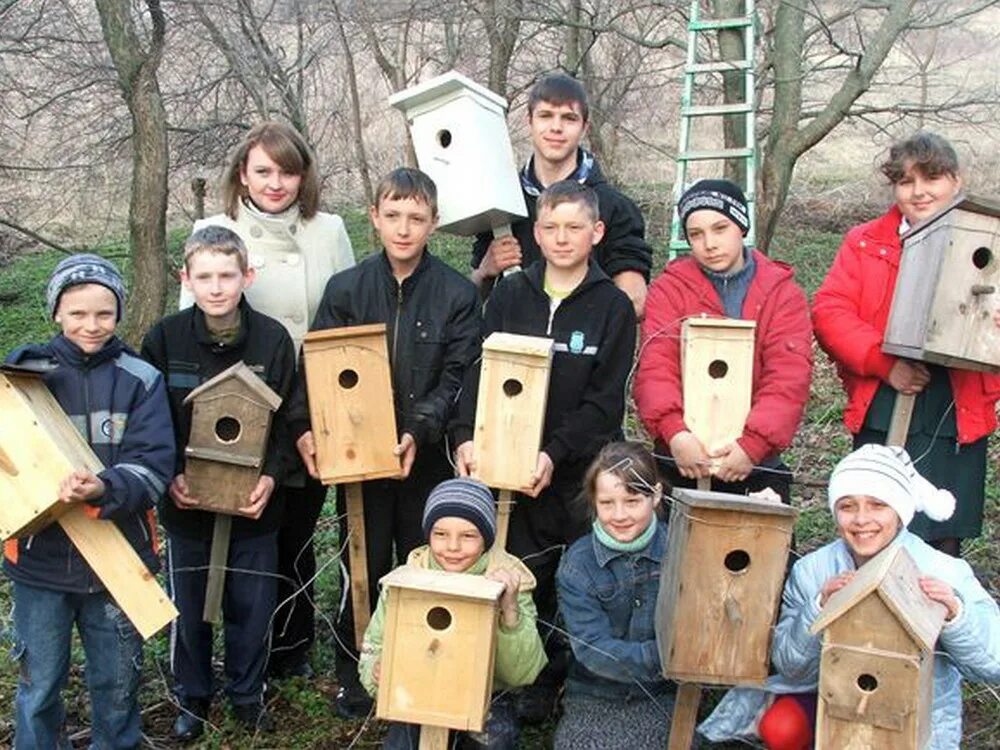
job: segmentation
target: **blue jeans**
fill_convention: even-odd
[[[72,627],[76,624],[86,656],[85,675],[91,706],[91,748],[102,750],[139,747],[142,736],[137,696],[142,666],[142,640],[128,619],[107,593],[69,593],[27,585],[14,581],[13,585],[15,642],[14,655],[20,666],[16,700],[15,750],[45,750],[71,747],[64,731],[65,709],[60,693],[67,681],[70,662]]]
[[[450,732],[448,747],[474,750],[515,750],[520,736],[520,727],[512,694],[508,693],[494,694],[487,719],[482,733]],[[383,742],[382,750],[415,750],[419,747],[420,725],[392,722]]]

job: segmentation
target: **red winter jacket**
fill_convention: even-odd
[[[890,311],[902,249],[898,229],[903,216],[895,205],[882,217],[849,230],[828,274],[814,297],[812,317],[818,342],[836,365],[848,397],[843,420],[852,434],[860,431],[866,414],[881,381],[885,380],[897,358],[881,350]],[[958,440],[962,444],[971,443],[992,432],[998,426],[994,406],[1000,395],[1000,376],[949,368],[949,375],[955,400]]]
[[[756,321],[751,408],[742,435],[737,441],[754,464],[779,453],[790,444],[799,424],[809,393],[812,363],[812,341],[807,301],[804,293],[795,282],[791,267],[754,251],[756,269],[743,305],[742,318]],[[651,435],[666,445],[676,433],[684,430],[680,353],[681,322],[686,318],[703,315],[725,317],[720,296],[692,256],[688,256],[671,262],[650,287],[642,329],[642,344],[634,388],[634,395],[640,417]]]

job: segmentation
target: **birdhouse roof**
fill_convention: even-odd
[[[498,600],[504,589],[503,584],[480,575],[475,575],[428,569],[404,564],[380,579],[380,584],[387,587],[402,588],[469,599],[494,602]]]
[[[980,196],[960,194],[952,202],[924,221],[914,226],[901,236],[901,240],[905,243],[907,239],[925,230],[930,226],[936,223],[956,209],[967,211],[992,217],[1000,218],[1000,201]]]
[[[551,354],[554,343],[554,339],[500,332],[494,332],[487,337],[481,346],[485,350],[542,357],[548,358]]]
[[[505,112],[508,105],[506,99],[485,87],[476,83],[459,72],[453,70],[446,73],[389,96],[389,104],[402,111],[408,117],[427,105],[436,103],[445,98],[467,92],[483,100],[489,105],[500,108],[501,112]]]
[[[676,500],[693,507],[717,510],[765,514],[775,516],[795,517],[798,512],[795,508],[778,502],[773,502],[748,496],[720,492],[689,489],[675,487],[671,493]]]
[[[691,317],[684,320],[684,325],[696,327],[717,328],[746,329],[753,329],[757,326],[755,321],[720,317]]]
[[[932,651],[944,621],[946,612],[945,608],[929,599],[919,587],[920,572],[909,553],[898,542],[885,549],[862,566],[849,584],[832,595],[811,628],[810,633],[818,634],[868,596],[873,594],[879,597],[914,641],[926,651]]]
[[[244,363],[240,361],[199,386],[190,392],[183,403],[187,404],[204,394],[214,389],[221,384],[231,379],[236,379],[262,400],[271,410],[277,410],[282,402],[281,397],[276,393]]]
[[[387,326],[383,323],[353,326],[339,327],[308,332],[302,340],[307,343],[313,343],[339,339],[362,338],[375,335],[385,335]]]

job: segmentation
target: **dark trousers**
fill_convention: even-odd
[[[304,487],[285,487],[284,515],[277,537],[278,554],[277,571],[278,575],[277,594],[278,608],[275,613],[268,668],[274,673],[303,664],[315,639],[315,612],[313,579],[316,573],[316,560],[313,542],[313,536],[328,489],[318,481],[308,478]]]
[[[564,472],[536,499],[518,494],[511,514],[507,550],[523,561],[535,576],[537,584],[533,592],[538,618],[537,627],[550,660],[534,684],[562,685],[569,666],[570,650],[565,638],[552,628],[557,616],[557,602],[555,576],[564,549],[590,531],[590,514],[581,495],[581,483],[584,466],[577,472]]]
[[[230,543],[223,597],[224,669],[228,681],[226,692],[233,705],[256,703],[262,700],[265,668],[276,598],[277,532],[257,536],[233,537]],[[211,544],[211,539],[197,540],[168,534],[168,571],[171,596],[180,614],[171,628],[171,665],[177,697],[184,706],[193,700],[210,700],[214,691],[212,667],[212,625],[202,620]]]
[[[363,497],[370,611],[374,612],[378,597],[378,581],[399,564],[404,563],[408,554],[426,541],[422,532],[422,517],[427,496],[436,485],[455,474],[439,446],[430,446],[420,452],[409,477],[404,480],[374,480],[363,483]],[[346,516],[346,488],[337,486],[337,505],[342,553],[340,557],[341,574],[341,599],[335,629],[336,676],[340,685],[360,689],[357,669],[358,655],[355,645],[354,622],[351,592],[351,573],[346,541],[349,533]]]
[[[495,750],[516,750],[520,733],[520,727],[511,693],[502,693],[494,696],[483,732],[477,733],[450,731],[448,748]],[[420,725],[392,722],[382,745],[383,750],[419,750]]]

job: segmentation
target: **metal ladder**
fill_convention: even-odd
[[[755,191],[757,152],[755,135],[754,86],[754,67],[755,33],[754,22],[755,0],[744,0],[744,15],[732,18],[702,20],[699,0],[692,0],[688,30],[687,54],[681,103],[679,146],[676,159],[677,165],[673,194],[674,203],[669,250],[671,258],[689,250],[689,245],[684,239],[677,208],[680,197],[688,186],[688,165],[695,161],[723,161],[736,158],[745,160],[746,184],[741,186],[747,199],[751,224],[746,243],[753,247],[755,231]],[[723,148],[708,150],[689,150],[693,118],[718,117],[742,113],[745,118],[746,143],[740,148]],[[726,71],[743,71],[744,102],[696,106],[692,102],[696,77]],[[744,59],[727,61],[717,60],[698,62],[698,35],[707,32],[717,32],[724,29],[742,29],[744,34]]]

